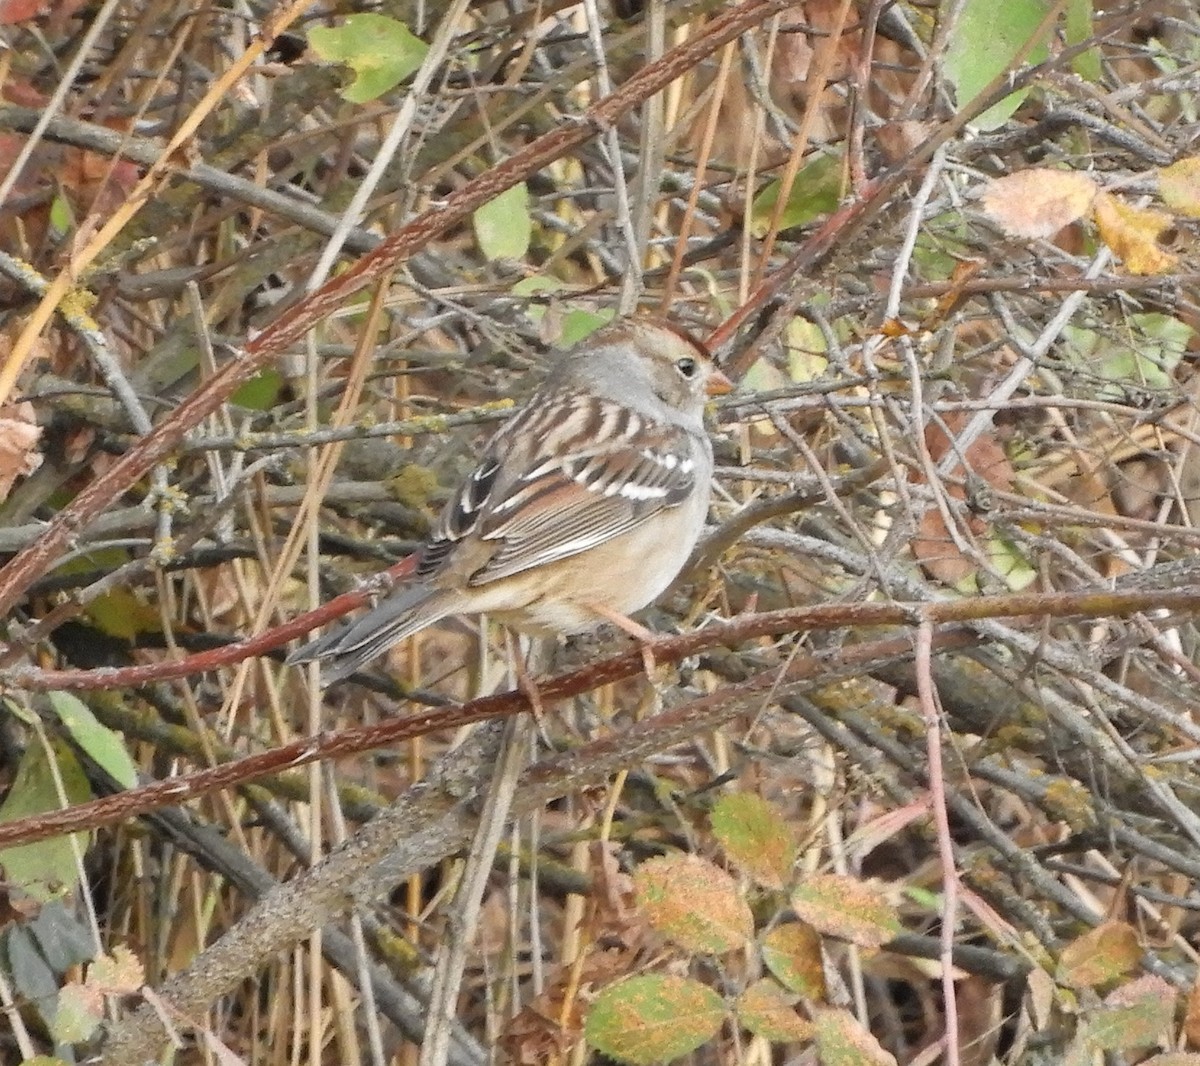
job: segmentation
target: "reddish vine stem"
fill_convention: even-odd
[[[18,552],[0,571],[0,615],[11,610],[31,583],[41,576],[69,545],[73,536],[106,509],[115,498],[174,452],[186,432],[214,411],[238,388],[358,291],[499,194],[586,142],[730,41],[760,23],[792,6],[792,0],[749,0],[710,21],[700,33],[639,70],[615,91],[588,109],[577,122],[567,122],[534,141],[500,165],[478,176],[435,207],[427,209],[340,275],[288,310],[250,341],[236,357],[193,393],[167,418],[84,489],[47,526],[39,540]]]
[[[942,625],[1021,616],[1045,618],[1121,616],[1154,609],[1194,611],[1200,608],[1200,586],[1189,585],[1170,589],[1109,590],[1074,593],[1022,593],[954,599],[924,603],[829,603],[742,616],[731,621],[654,642],[654,657],[670,662],[714,646],[733,645],[758,637],[846,627],[910,624],[919,615]],[[233,664],[269,650],[366,602],[366,590],[345,594],[261,636],[178,660],[127,667],[55,671],[24,668],[0,674],[0,682],[27,691],[89,691],[131,687],[179,678]],[[385,572],[393,576],[406,572],[412,561],[406,560]]]
[[[338,758],[397,743],[431,732],[528,710],[528,701],[521,692],[509,692],[381,723],[308,738],[220,766],[52,813],[0,826],[0,848],[114,822],[321,759]],[[947,625],[1000,617],[1056,618],[1125,615],[1156,608],[1194,611],[1200,608],[1200,585],[1167,590],[1052,594],[1027,593],[910,604],[830,604],[744,616],[731,622],[654,642],[654,657],[659,663],[675,662],[714,646],[734,645],[755,638],[818,629],[864,626],[920,624]],[[641,652],[637,649],[537,683],[542,701],[554,702],[639,674],[644,667]],[[913,643],[905,635],[841,649],[838,664],[893,658]],[[787,678],[818,676],[830,666],[826,658],[797,656]],[[975,642],[974,635],[951,629],[934,634],[935,645],[942,650]],[[778,673],[770,670],[766,684],[778,684]]]
[[[517,690],[479,698],[463,704],[394,718],[381,723],[319,734],[233,761],[96,800],[0,825],[0,849],[114,823],[264,777],[301,767],[318,760],[341,758],[397,744],[430,733],[530,710],[528,696]],[[537,682],[540,700],[547,705],[638,674],[645,668],[640,650],[634,650],[575,671]],[[839,666],[894,660],[910,653],[912,642],[906,634],[842,649],[836,654]],[[831,666],[826,656],[794,656],[785,675],[788,682],[827,676]],[[732,686],[745,695],[757,685],[768,691],[781,682],[779,670],[771,669],[754,679]],[[664,652],[655,644],[655,659],[661,663],[685,657],[690,640],[677,637]],[[959,631],[937,634],[938,648],[959,647],[977,642],[974,636]],[[575,751],[576,759],[586,760],[587,748]]]

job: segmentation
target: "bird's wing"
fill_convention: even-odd
[[[622,406],[593,397],[573,397],[568,400],[532,404],[489,442],[482,460],[444,510],[433,538],[425,547],[419,572],[426,575],[451,564],[458,548],[466,537],[493,549],[480,555],[473,550],[469,584],[478,586],[584,552],[630,530],[663,509],[677,506],[693,492],[697,473],[691,435],[681,427],[651,420]]]

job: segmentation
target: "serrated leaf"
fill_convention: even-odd
[[[715,1036],[727,1015],[721,996],[693,979],[669,975],[647,974],[626,978],[602,990],[589,1010],[585,1025],[585,1038],[594,1048],[617,1060],[639,1066],[669,1061],[687,1054]]]
[[[499,259],[521,259],[528,251],[532,235],[532,221],[529,211],[527,187],[523,182],[502,192],[474,212],[473,226],[477,242],[482,253],[490,262]]]
[[[1100,236],[1129,272],[1138,275],[1148,275],[1166,273],[1174,267],[1177,258],[1158,245],[1158,239],[1175,225],[1174,219],[1162,212],[1133,206],[1107,193],[1101,193],[1096,199],[1094,207],[1095,216]]]
[[[1103,1007],[1087,1017],[1085,1033],[1088,1044],[1098,1050],[1119,1050],[1154,1045],[1173,1025],[1176,1000],[1176,990],[1163,979],[1155,975],[1145,975],[1116,989],[1105,998]]]
[[[309,43],[317,54],[328,61],[344,63],[355,72],[355,80],[340,93],[348,101],[365,104],[393,88],[419,68],[428,51],[428,45],[413,34],[404,23],[381,14],[364,13],[348,15],[341,25],[333,27],[314,27],[309,32]]]
[[[794,993],[790,993],[774,981],[764,977],[750,985],[738,998],[735,1004],[735,1014],[740,1025],[755,1035],[772,1042],[798,1042],[812,1039],[815,1030],[812,1024],[798,1014],[794,1006],[800,998]]]
[[[78,874],[71,840],[82,850],[87,847],[88,833],[77,833],[69,837],[55,837],[35,843],[0,850],[0,867],[9,882],[17,885],[34,898],[44,902],[63,897],[74,888]],[[0,823],[6,823],[61,808],[51,768],[42,745],[31,745],[22,757],[13,785],[0,810]],[[69,804],[81,803],[91,798],[90,788],[77,760],[64,743],[55,742],[51,745]]]
[[[861,880],[842,875],[814,875],[806,878],[792,893],[791,904],[797,915],[820,932],[869,948],[882,946],[899,934],[902,928],[895,908],[889,904],[879,889]]]
[[[653,927],[689,951],[713,954],[723,954],[742,947],[753,934],[753,919],[748,905],[733,878],[723,870],[698,856],[680,854],[651,859],[641,864],[634,875],[635,900]]]
[[[1189,217],[1200,217],[1200,157],[1192,156],[1183,159],[1161,170],[1159,176],[1159,193],[1164,202],[1174,210]]]
[[[822,1066],[896,1066],[896,1059],[883,1049],[876,1038],[845,1010],[831,1008],[817,1011],[813,1020]]]
[[[48,695],[51,706],[70,734],[82,750],[125,788],[133,788],[137,782],[136,768],[119,734],[100,723],[89,708],[72,693],[52,690]]]
[[[943,65],[944,74],[955,87],[958,106],[962,108],[974,100],[995,77],[1013,66],[1015,58],[1038,29],[1047,11],[1047,0],[965,0],[949,43]],[[974,120],[975,127],[986,131],[1000,127],[1017,109],[1030,90],[1023,89],[1006,97]],[[1026,53],[1025,63],[1039,63],[1049,55],[1043,40]]]
[[[1134,969],[1141,961],[1142,951],[1136,930],[1126,922],[1106,921],[1068,944],[1061,953],[1058,966],[1058,978],[1062,983],[1075,988],[1093,988],[1111,983]]]
[[[1087,175],[1070,171],[1045,168],[1032,168],[990,180],[981,197],[982,210],[1009,236],[1032,239],[1049,239],[1066,226],[1082,218],[1090,211],[1099,189],[1095,181]]]
[[[779,811],[758,795],[748,792],[739,792],[722,796],[713,808],[710,819],[714,833],[729,857],[759,883],[769,888],[782,889],[790,879],[798,845],[790,825]]]
[[[770,972],[787,988],[814,1002],[823,1002],[827,997],[821,939],[815,929],[804,923],[793,922],[775,927],[762,937],[760,947],[764,962]]]

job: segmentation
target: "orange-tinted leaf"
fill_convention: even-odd
[[[770,979],[765,978],[751,984],[738,998],[735,1005],[735,1012],[739,1024],[752,1033],[772,1042],[796,1042],[810,1040],[814,1033],[814,1026],[796,1012],[795,1005],[799,998],[795,993],[790,993]]]
[[[648,974],[629,977],[605,988],[593,1003],[585,1024],[585,1035],[588,1043],[610,1057],[638,1066],[664,1062],[689,1053],[714,1036],[723,1022],[726,1014],[724,1002],[714,991],[694,980],[670,975]]]
[[[1164,202],[1175,211],[1190,217],[1200,217],[1200,157],[1192,156],[1181,160],[1162,170],[1159,176],[1159,193]]]
[[[1091,988],[1108,984],[1133,970],[1141,960],[1142,951],[1136,931],[1127,923],[1116,921],[1106,921],[1075,940],[1064,949],[1059,961],[1058,976],[1062,983],[1077,988]]]
[[[648,860],[637,869],[634,879],[636,900],[653,927],[690,951],[717,954],[729,952],[743,946],[753,933],[753,919],[748,905],[733,878],[717,866],[696,856],[680,854]]]
[[[1177,259],[1159,246],[1158,239],[1175,225],[1172,217],[1161,212],[1132,206],[1106,193],[1102,193],[1095,200],[1095,217],[1103,240],[1131,273],[1142,275],[1165,273],[1175,265]]]
[[[710,819],[714,832],[728,856],[751,875],[758,882],[768,888],[782,889],[790,878],[798,845],[791,827],[780,812],[758,795],[747,791],[724,795],[714,807]]]
[[[819,931],[865,947],[879,947],[893,939],[902,929],[896,910],[888,903],[879,889],[861,880],[842,875],[816,875],[807,878],[792,892],[791,903],[798,916]]]
[[[1014,237],[1049,239],[1066,226],[1087,214],[1099,190],[1095,182],[1087,175],[1065,170],[1035,168],[994,179],[983,192],[982,205],[987,215],[1007,234]]]
[[[823,1002],[827,995],[820,935],[808,924],[797,922],[777,926],[762,937],[761,946],[764,963],[770,971],[784,986],[814,1002]]]
[[[896,1059],[882,1048],[876,1038],[859,1023],[849,1012],[839,1009],[824,1009],[817,1012],[813,1020],[822,1066],[896,1066]]]

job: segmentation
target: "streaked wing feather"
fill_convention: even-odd
[[[676,426],[651,423],[626,407],[589,397],[548,395],[533,403],[489,441],[483,459],[442,513],[435,534],[426,546],[418,573],[426,577],[454,559],[454,545],[469,533],[495,545],[495,552],[471,575],[470,584],[479,586],[588,550],[630,530],[664,508],[676,506],[690,496],[696,479],[688,433]]]

